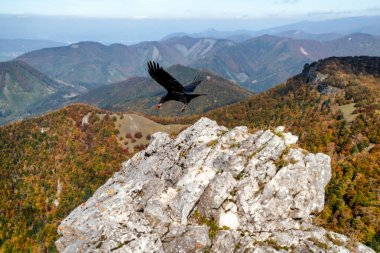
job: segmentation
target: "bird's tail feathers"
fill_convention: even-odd
[[[200,96],[204,96],[208,94],[185,94],[188,96],[194,98]]]
[[[187,103],[188,103],[193,99],[200,96],[207,95],[205,94],[188,94],[184,95],[186,96]]]

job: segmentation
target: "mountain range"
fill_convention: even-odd
[[[199,103],[192,104],[185,115],[202,113],[220,106],[236,102],[249,96],[248,92],[226,80],[231,80],[243,87],[255,92],[261,92],[297,73],[305,63],[333,55],[341,56],[350,55],[380,55],[380,37],[363,34],[353,34],[334,40],[327,41],[301,40],[265,35],[238,43],[222,39],[208,39],[185,37],[177,37],[158,42],[145,42],[130,46],[115,44],[108,46],[94,42],[82,42],[67,46],[42,49],[30,52],[18,57],[16,61],[2,63],[1,96],[1,123],[50,110],[71,102],[82,102],[94,104],[100,107],[117,111],[138,111],[152,115],[174,116],[178,110],[178,104],[170,103],[159,112],[154,107],[161,92],[159,86],[146,77],[146,62],[152,59],[164,66],[180,63],[187,66],[192,66],[210,78],[208,83],[200,86],[200,91],[210,96],[198,98]],[[185,83],[190,81],[196,70],[177,66],[172,69],[174,75]],[[29,87],[27,91],[18,87]],[[216,89],[209,89],[215,85]]]
[[[334,19],[330,19],[318,21],[304,21],[258,30],[255,31],[249,30],[221,31],[216,29],[207,29],[201,32],[193,33],[187,33],[183,32],[171,33],[163,37],[162,40],[164,40],[175,37],[190,36],[188,37],[201,38],[228,39],[240,42],[247,39],[264,35],[270,35],[282,37],[288,37],[298,39],[310,39],[322,41],[336,39],[340,37],[354,33],[367,33],[373,35],[380,35],[380,16],[370,16],[364,17],[351,17]]]
[[[0,124],[46,112],[71,103],[85,103],[92,104],[105,109],[115,111],[132,111],[141,112],[153,115],[170,116],[178,116],[181,105],[173,101],[166,103],[162,110],[158,110],[156,106],[161,96],[165,95],[165,90],[158,84],[150,78],[144,77],[138,77],[130,78],[124,81],[98,87],[88,85],[84,86],[71,84],[57,79],[53,80],[21,61],[0,62]],[[175,65],[167,70],[185,84],[193,80],[196,75],[203,75],[205,79],[195,91],[207,95],[196,99],[182,115],[190,115],[202,113],[218,107],[240,101],[252,95],[252,93],[229,81],[206,71],[200,71],[179,65]]]
[[[320,59],[332,56],[356,56],[363,55],[380,56],[380,37],[364,34],[351,34],[335,40],[325,41],[301,40],[265,35],[238,43],[229,40],[217,39],[182,37],[176,37],[164,41],[144,42],[130,46],[119,44],[113,44],[109,46],[93,42],[83,42],[64,47],[50,48],[39,50],[24,54],[16,59],[26,62],[53,79],[91,88],[115,82],[119,82],[131,77],[146,76],[146,61],[155,60],[166,66],[177,64],[198,68],[208,69],[220,76],[233,81],[254,92],[261,92],[294,75],[307,63]]]
[[[27,38],[32,39],[60,41],[71,43],[82,41],[99,41],[106,44],[115,43],[125,43],[129,45],[145,41],[158,40],[168,36],[182,36],[186,35],[219,39],[230,39],[240,37],[257,37],[266,34],[275,35],[282,32],[294,30],[311,34],[333,33],[345,35],[355,33],[368,33],[374,35],[380,35],[380,16],[367,16],[349,17],[311,21],[297,21],[289,18],[283,19],[272,17],[265,19],[248,19],[244,18],[222,19],[150,19],[97,18],[68,16],[53,16],[47,15],[43,16],[22,14],[6,15],[0,14],[0,23],[2,28],[0,32],[0,38],[9,39]],[[313,19],[312,15],[304,18]]]
[[[376,250],[380,250],[379,230],[380,224],[380,212],[378,196],[380,181],[380,116],[380,57],[334,57],[305,65],[302,72],[282,84],[262,93],[252,96],[244,101],[218,108],[201,115],[181,117],[149,117],[164,124],[176,122],[184,125],[195,122],[202,115],[212,118],[221,124],[231,127],[246,125],[252,130],[266,129],[284,125],[287,130],[299,136],[299,145],[314,153],[323,152],[331,156],[332,178],[326,189],[326,202],[324,210],[314,219],[315,223],[327,229],[344,234],[369,246]],[[129,116],[122,113],[117,114],[84,105],[73,105],[42,116],[13,123],[0,127],[0,145],[2,149],[0,156],[0,183],[2,212],[0,212],[0,244],[3,251],[55,251],[54,241],[58,236],[56,231],[59,223],[73,208],[88,199],[100,185],[104,183],[133,150],[126,149],[131,142],[139,143],[135,150],[143,149],[145,144],[135,141],[150,138],[142,125],[133,129],[141,129],[142,133],[132,132],[124,129]]]
[[[334,19],[330,19],[318,21],[303,21],[285,25],[262,30],[261,33],[269,33],[269,34],[282,32],[292,30],[296,30],[305,32],[310,33],[318,34],[327,33],[336,33],[345,35],[355,33],[366,33],[376,35],[380,35],[380,16],[360,16],[358,17],[350,17]]]
[[[0,123],[5,123],[15,119],[48,111],[71,102],[88,102],[103,108],[119,111],[131,110],[146,113],[151,115],[174,116],[179,104],[171,103],[159,112],[154,107],[160,94],[160,86],[146,78],[146,62],[152,59],[157,61],[165,67],[178,63],[198,69],[211,79],[210,86],[216,85],[221,88],[210,90],[201,84],[200,91],[211,95],[199,98],[197,103],[191,105],[185,115],[202,113],[220,106],[236,102],[247,97],[249,93],[224,79],[230,80],[251,91],[262,92],[294,75],[307,63],[330,56],[363,55],[375,56],[380,54],[380,37],[364,34],[352,34],[335,40],[323,41],[296,39],[266,35],[239,42],[221,39],[210,39],[186,37],[175,37],[164,41],[145,42],[130,46],[115,44],[108,46],[94,42],[83,42],[61,47],[46,48],[27,53],[17,58],[14,65],[19,69],[9,67],[13,62],[2,62],[1,97],[1,108]],[[177,76],[185,83],[191,80],[191,75],[196,75],[194,70],[182,68],[172,68]],[[18,87],[29,87],[27,91]]]
[[[210,29],[195,34],[191,28],[165,36],[168,22],[171,30],[181,27],[184,21],[173,22],[169,20],[94,20],[77,18],[0,15],[0,37],[21,38],[23,34],[37,36],[36,40],[0,39],[0,61],[14,59],[0,63],[0,252],[57,252],[54,240],[71,229],[66,227],[57,232],[59,223],[78,205],[81,210],[99,186],[105,183],[127,158],[147,147],[155,132],[163,130],[165,138],[174,137],[186,127],[203,117],[207,117],[226,127],[247,126],[250,133],[285,126],[281,131],[273,130],[274,138],[299,135],[298,147],[304,149],[303,156],[313,153],[326,153],[331,159],[332,177],[325,189],[325,206],[321,213],[312,212],[314,224],[347,236],[380,252],[380,39],[380,17],[360,17],[310,22],[301,22],[253,31],[250,25],[245,30],[225,31]],[[180,113],[180,104],[173,101],[164,104],[160,111],[155,107],[165,90],[148,76],[146,62],[155,60],[184,85],[200,74],[206,78],[194,92],[208,94],[194,99],[184,113]],[[281,156],[275,159],[276,171],[294,162]],[[259,246],[276,248],[281,251],[290,249],[269,241]],[[217,230],[226,229],[215,226],[215,220],[198,219]],[[233,135],[233,129],[229,149],[241,148]],[[99,38],[128,44],[101,44]],[[142,28],[150,27],[152,32],[141,35]],[[62,43],[53,40],[78,41],[78,43]],[[187,156],[178,149],[179,160]],[[342,243],[334,239],[326,238],[335,245]],[[322,249],[328,247],[315,241],[315,245]],[[245,176],[237,173],[235,180],[240,180]],[[234,199],[237,192],[232,190],[230,199]],[[297,147],[293,143],[284,152]],[[87,28],[97,25],[96,32]],[[208,149],[217,143],[207,143]],[[158,38],[162,40],[139,42]],[[242,245],[233,243],[235,249]],[[237,132],[245,133],[244,127]],[[220,150],[225,155],[229,150]],[[238,160],[242,157],[233,155]]]
[[[284,30],[280,29],[274,32],[270,30],[266,30],[261,32],[241,31],[224,32],[213,29],[209,29],[202,32],[196,33],[186,33],[182,32],[174,33],[169,34],[160,40],[163,41],[178,37],[206,38],[219,39],[223,39],[230,40],[236,42],[242,42],[246,40],[265,35],[270,35],[280,37],[290,38],[295,39],[305,39],[321,41],[327,41],[337,39],[345,36],[348,34],[332,33],[315,33],[307,32],[301,29],[299,30]]]

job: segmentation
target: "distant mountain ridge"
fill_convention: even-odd
[[[330,19],[318,21],[303,21],[281,26],[261,30],[261,32],[266,33],[275,33],[292,30],[297,30],[316,34],[323,33],[336,33],[348,35],[354,33],[365,33],[375,35],[380,35],[380,16],[361,16],[357,17],[349,17],[334,19]]]
[[[258,37],[266,34],[269,35],[284,37],[288,37],[296,39],[310,39],[322,41],[337,39],[337,38],[354,33],[365,33],[373,35],[380,35],[380,16],[364,16],[362,17],[350,17],[334,19],[330,19],[317,21],[302,21],[280,26],[275,26],[270,28],[253,31],[253,30],[222,31],[214,29],[209,29],[195,33],[187,33],[181,32],[168,34],[161,39],[164,40],[175,37],[186,36],[198,38],[229,39],[238,42],[251,38]]]
[[[34,51],[16,58],[29,64],[52,78],[91,88],[115,82],[119,82],[131,77],[147,75],[146,68],[146,62],[150,60],[156,60],[164,66],[179,64],[192,67],[209,69],[218,75],[236,82],[242,86],[256,92],[263,91],[280,82],[284,81],[299,71],[305,63],[332,56],[354,56],[359,55],[380,56],[380,38],[375,36],[363,34],[352,34],[335,40],[329,41],[297,40],[266,35],[244,41],[239,43],[228,40],[203,38],[177,37],[162,41],[144,42],[130,46],[115,44],[108,46],[92,42],[84,42],[73,44],[69,46]]]
[[[327,18],[336,15],[332,12],[327,14],[324,18],[317,14],[319,17],[304,15],[305,19],[320,19],[315,21],[302,21],[298,22],[288,18],[280,20],[276,17],[269,17],[263,20],[257,19],[236,18],[232,19],[206,19],[202,20],[196,19],[150,19],[97,18],[52,16],[24,15],[8,15],[0,14],[0,21],[1,27],[0,34],[0,38],[12,38],[49,39],[57,41],[71,42],[86,41],[99,41],[108,44],[117,42],[120,43],[125,43],[129,45],[149,40],[158,40],[170,34],[177,32],[175,36],[196,33],[203,37],[222,39],[244,36],[256,37],[266,34],[274,35],[280,32],[296,30],[314,34],[329,33],[336,33],[345,35],[358,32],[376,35],[380,35],[380,16],[364,16],[337,18]],[[376,12],[375,7],[372,11]]]
[[[338,39],[347,36],[342,34],[336,33],[322,33],[318,34],[310,33],[300,30],[286,30],[288,31],[284,31],[273,34],[275,36],[288,38],[306,40],[326,41],[329,41]]]
[[[202,32],[196,33],[185,33],[181,32],[175,33],[170,34],[162,38],[161,41],[169,40],[173,38],[180,37],[202,38],[217,39],[225,39],[233,41],[238,43],[250,39],[258,37],[265,35],[270,35],[274,36],[290,38],[295,39],[307,39],[321,41],[326,41],[338,39],[348,34],[332,33],[316,33],[306,32],[302,29],[298,30],[295,29],[291,30],[284,30],[274,31],[268,30],[255,32],[251,31],[240,30],[236,31],[218,31],[214,29],[209,29]]]

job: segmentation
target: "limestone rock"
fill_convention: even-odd
[[[89,200],[78,207],[59,225],[58,232],[61,236],[56,242],[57,248],[62,252],[202,252],[206,250],[217,252],[374,252],[362,244],[352,242],[345,236],[330,232],[315,226],[311,222],[313,215],[324,208],[324,188],[331,178],[330,158],[323,154],[312,154],[294,146],[299,137],[284,132],[284,127],[278,127],[274,133],[268,130],[250,134],[246,127],[239,127],[229,130],[206,118],[202,118],[173,139],[163,132],[154,134],[147,149],[136,154],[122,165],[122,169],[97,190]]]

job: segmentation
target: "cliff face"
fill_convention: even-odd
[[[61,237],[56,243],[59,250],[65,252],[110,252],[249,252],[374,252],[363,245],[351,241],[346,237],[315,226],[310,222],[314,214],[320,212],[324,205],[324,188],[331,178],[330,158],[323,154],[313,154],[295,147],[297,137],[289,133],[284,133],[282,127],[278,127],[274,133],[268,130],[249,134],[246,127],[239,127],[229,130],[206,118],[203,118],[173,139],[163,133],[154,134],[148,147],[123,164],[122,170],[116,174],[85,203],[75,209],[59,226],[58,231]]]

